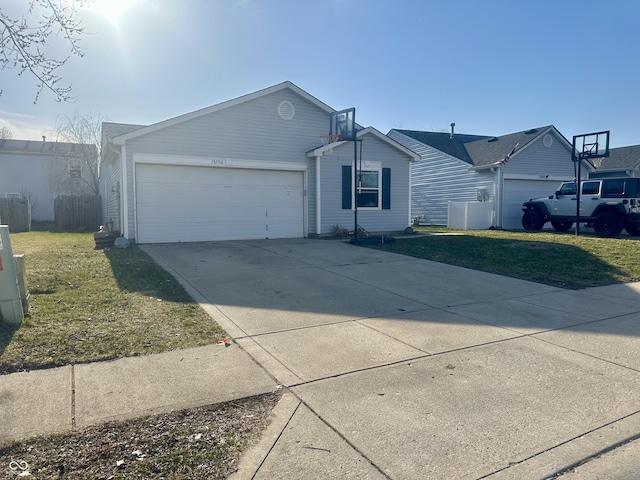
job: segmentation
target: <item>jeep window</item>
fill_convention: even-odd
[[[625,191],[625,179],[617,179],[615,180],[608,180],[604,182],[603,188],[602,197],[618,197],[624,195]]]
[[[576,193],[576,187],[574,183],[566,183],[561,186],[559,193],[561,195],[575,195]]]
[[[597,195],[599,192],[599,188],[600,182],[584,182],[582,186],[582,194],[585,195]]]

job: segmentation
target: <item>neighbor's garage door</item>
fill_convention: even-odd
[[[553,195],[559,186],[560,182],[556,180],[534,180],[504,179],[504,186],[503,208],[502,223],[502,228],[509,229],[523,229],[521,221],[522,215],[522,204],[532,198],[538,198]]]
[[[219,240],[303,237],[303,173],[291,171],[259,170],[144,164],[137,164],[136,169],[137,243],[157,243]]]

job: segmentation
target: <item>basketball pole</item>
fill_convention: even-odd
[[[580,231],[580,220],[579,222],[580,214],[581,187],[581,169],[582,157],[583,153],[578,153],[577,157],[578,157],[577,173],[576,194],[576,224],[575,235],[579,237]]]
[[[357,137],[353,139],[354,149],[354,173],[355,171],[354,180],[354,241],[354,245],[358,245],[358,181],[358,175],[357,152]]]

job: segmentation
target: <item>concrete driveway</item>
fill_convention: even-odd
[[[619,475],[605,478],[637,478],[637,461],[619,462],[640,453],[638,442],[627,443],[640,435],[640,284],[571,291],[349,245],[344,242],[298,239],[159,245],[147,245],[143,248],[176,277],[236,342],[289,391],[275,412],[273,428],[241,464],[240,477],[267,479],[275,478],[468,479],[547,478],[606,453],[569,474],[572,478],[590,478],[588,464],[616,468]],[[612,448],[624,444],[624,456]]]

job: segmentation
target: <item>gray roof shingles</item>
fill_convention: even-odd
[[[634,145],[625,147],[611,148],[609,157],[594,159],[590,160],[598,170],[616,170],[633,169],[640,166],[640,145]]]
[[[91,144],[85,144],[65,142],[54,142],[31,140],[2,139],[0,142],[0,153],[25,153],[69,156],[90,154],[97,157],[97,149],[95,145]]]
[[[473,162],[474,166],[482,166],[491,165],[503,159],[515,149],[515,153],[547,131],[552,126],[544,126],[497,137],[493,137],[487,140],[481,140],[465,145]]]
[[[454,134],[452,138],[449,133],[429,132],[396,129],[396,131],[448,154],[474,166],[484,166],[491,165],[503,159],[515,149],[515,153],[550,128],[552,126],[544,126],[497,137],[463,134]]]
[[[452,138],[450,133],[432,132],[410,130],[394,129],[396,131],[427,145],[466,162],[466,163],[473,164],[472,160],[465,148],[465,144],[485,139],[492,138],[487,136],[463,134],[454,134]]]
[[[102,125],[103,131],[103,135],[110,139],[145,127],[147,125],[131,124],[115,123],[109,122],[103,122]]]

